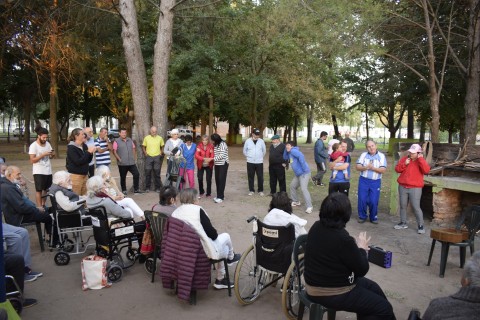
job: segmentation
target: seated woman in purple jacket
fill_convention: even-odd
[[[228,233],[224,233],[218,234],[216,229],[212,225],[208,216],[202,207],[198,205],[198,191],[194,189],[189,188],[181,191],[180,196],[181,206],[176,209],[172,214],[173,217],[183,221],[194,229],[199,236],[204,250],[207,256],[211,259],[215,260],[227,258],[228,265],[233,265],[240,259],[241,255],[234,253],[231,239]],[[229,279],[225,279],[225,271],[223,263],[218,263],[216,267],[217,273],[216,280],[213,286],[217,289],[223,289],[228,288]],[[233,288],[233,283],[229,285]]]

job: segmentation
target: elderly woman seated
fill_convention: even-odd
[[[54,195],[58,208],[68,212],[71,212],[79,209],[81,213],[85,213],[84,207],[83,205],[85,197],[78,195],[71,190],[72,186],[72,182],[70,177],[70,173],[66,171],[58,171],[53,175],[51,188],[50,186],[49,191],[53,196]]]
[[[208,216],[202,207],[198,205],[198,192],[194,189],[189,188],[181,191],[180,196],[181,205],[172,213],[172,217],[183,221],[194,229],[199,236],[203,247],[207,256],[211,259],[215,260],[227,258],[228,265],[232,265],[240,260],[241,254],[234,254],[232,242],[229,234],[225,233],[218,234],[216,229],[212,225]],[[225,269],[223,263],[218,263],[216,267],[217,273],[214,285],[215,289],[224,289],[228,288],[229,280],[225,278]]]
[[[163,186],[160,190],[159,198],[159,203],[155,205],[151,210],[169,215],[170,215],[177,209],[176,204],[175,206],[176,200],[177,192],[175,187],[171,186]]]
[[[125,197],[123,193],[119,191],[115,181],[111,176],[111,172],[108,166],[101,166],[96,169],[95,176],[98,176],[102,178],[103,184],[102,192],[113,200],[122,207],[127,208],[132,211],[134,217],[140,217],[144,220],[144,212],[136,203],[132,198]]]
[[[299,217],[292,213],[291,199],[289,198],[287,193],[282,191],[277,193],[273,194],[270,204],[269,212],[263,220],[263,223],[272,226],[285,226],[290,223],[294,225],[295,229],[295,237],[307,233],[305,226],[307,224],[307,220],[299,218]]]

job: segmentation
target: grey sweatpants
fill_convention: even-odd
[[[294,176],[291,182],[290,187],[290,192],[292,200],[292,201],[296,202],[298,201],[297,190],[300,185],[301,189],[305,203],[307,208],[312,207],[312,203],[310,194],[308,190],[308,182],[309,184],[311,174],[309,173],[299,176]]]
[[[400,203],[400,218],[402,223],[406,223],[407,219],[407,208],[409,201],[415,213],[418,226],[424,226],[423,213],[420,206],[420,202],[422,194],[422,188],[406,188],[400,185],[398,187]]]

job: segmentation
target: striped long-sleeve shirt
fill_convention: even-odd
[[[225,163],[229,163],[228,150],[228,146],[223,140],[220,144],[214,147],[214,164],[217,165],[224,165]]]

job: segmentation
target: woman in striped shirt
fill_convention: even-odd
[[[212,200],[216,203],[220,203],[224,201],[224,193],[226,182],[229,163],[228,150],[228,146],[217,133],[211,134],[211,139],[214,146],[214,160],[215,180],[217,192],[217,197]]]

